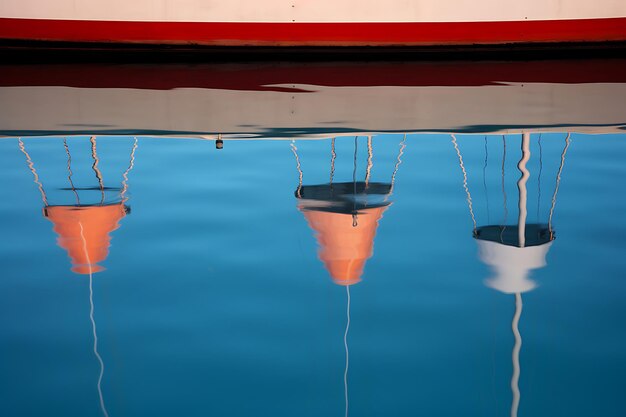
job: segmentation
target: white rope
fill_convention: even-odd
[[[90,139],[91,147],[92,158],[94,162],[92,168],[98,180],[99,185],[101,192],[101,204],[104,204],[105,198],[105,191],[104,187],[102,174],[98,167],[100,161],[97,154],[96,143],[96,137],[92,136]]]
[[[18,144],[20,151],[24,154],[26,158],[27,164],[34,178],[34,181],[38,188],[42,198],[42,200],[45,206],[48,206],[47,196],[38,175],[33,162],[30,156],[26,150],[23,142],[20,137],[18,140]]]
[[[335,167],[336,154],[335,147],[335,138],[331,138],[331,162],[330,175],[330,179],[329,183],[332,188],[332,183],[334,179]]]
[[[349,352],[347,340],[350,324],[350,286],[346,284],[347,300],[347,308],[346,312],[347,316],[347,321],[344,336],[345,358],[344,383],[345,410],[345,417],[348,417],[349,404],[348,395],[348,382],[349,358]]]
[[[303,173],[301,167],[301,165],[297,151],[297,147],[295,145],[295,141],[292,140],[291,147],[291,149],[295,157],[296,161],[296,166],[299,176],[299,183],[297,191],[297,197],[301,199],[301,192],[303,181]]]
[[[389,192],[384,199],[385,203],[390,197],[393,193],[397,173],[402,162],[402,158],[406,144],[406,132],[403,137],[403,139],[400,143],[400,147],[399,152],[397,156],[396,161],[392,175],[391,179],[391,183]]]
[[[365,188],[367,189],[369,185],[369,183],[371,176],[371,170],[373,166],[373,153],[372,140],[372,136],[368,136],[367,145],[368,155],[366,171],[365,182]]]
[[[553,215],[556,204],[557,196],[560,184],[562,171],[564,166],[566,154],[571,142],[570,139],[570,133],[568,133],[565,140],[566,143],[563,151],[561,155],[561,160],[558,172],[557,173],[555,189],[552,199],[550,212],[549,216],[548,224],[551,240],[553,236],[552,219]]]
[[[86,240],[84,236],[84,229],[82,223],[79,221],[80,233],[83,244],[83,248],[89,269],[89,291],[90,313],[90,319],[92,326],[92,331],[94,339],[93,347],[93,351],[100,365],[100,371],[97,384],[98,396],[99,394],[100,407],[105,417],[109,417],[108,413],[105,406],[101,385],[104,372],[104,363],[98,352],[98,341],[96,325],[94,317],[93,288],[93,275],[91,263],[87,249]]]
[[[525,247],[525,228],[527,216],[527,190],[526,185],[530,175],[530,173],[526,166],[526,165],[530,158],[530,134],[524,132],[522,139],[521,150],[522,148],[522,157],[517,166],[522,175],[521,176],[517,183],[519,194],[519,199],[518,206],[519,210],[518,219],[518,239],[519,247]]]
[[[138,146],[138,141],[135,136],[133,146],[131,151],[129,165],[125,172],[123,173],[122,178],[123,176],[122,185],[123,185],[120,194],[122,202],[126,201],[125,195],[128,189],[128,175],[134,166],[135,152]]]
[[[477,228],[477,224],[473,210],[472,200],[468,185],[468,178],[461,153],[457,143],[457,140],[454,134],[451,134],[452,142],[456,152],[459,160],[459,164],[462,171],[463,177],[463,187],[466,193],[466,201],[467,201],[470,214],[473,224],[473,229],[475,232]]]
[[[513,372],[511,380],[511,387],[513,399],[511,407],[511,417],[517,417],[520,400],[519,378],[521,370],[520,365],[519,356],[522,344],[522,338],[518,327],[522,311],[522,298],[520,293],[515,293],[516,304],[516,308],[512,323],[512,328],[515,339],[515,342],[512,354]]]
[[[63,143],[64,143],[64,147],[67,155],[67,161],[68,179],[69,183],[74,194],[76,198],[76,204],[80,206],[80,200],[79,196],[72,179],[73,173],[71,169],[71,160],[72,162],[70,151],[67,142],[67,138],[64,138]]]

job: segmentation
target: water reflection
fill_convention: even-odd
[[[100,161],[97,151],[97,138],[93,135],[90,139],[92,164],[91,169],[95,175],[97,183],[91,186],[81,187],[76,187],[72,178],[74,174],[72,170],[72,156],[66,139],[62,140],[67,156],[67,180],[70,188],[58,188],[62,191],[71,191],[75,200],[75,204],[54,204],[49,199],[31,157],[28,153],[22,139],[18,140],[19,148],[24,155],[41,195],[44,206],[42,215],[53,223],[53,229],[58,235],[57,244],[66,251],[72,262],[72,271],[78,274],[91,274],[103,271],[103,267],[99,264],[107,258],[110,244],[110,234],[118,228],[121,220],[130,212],[130,208],[127,204],[128,176],[134,165],[134,157],[137,146],[137,139],[135,139],[130,152],[130,159],[128,167],[122,174],[123,179],[120,187],[105,187],[103,177],[99,167]],[[81,201],[80,191],[86,191],[87,197],[83,196]],[[116,193],[112,196],[107,196],[107,191]],[[98,195],[94,197],[93,191],[98,191]]]
[[[122,174],[122,182],[120,187],[105,187],[102,173],[99,167],[101,161],[98,156],[96,136],[91,136],[90,143],[91,169],[95,175],[96,184],[77,187],[73,179],[74,173],[72,169],[72,154],[66,138],[62,140],[67,157],[67,180],[70,188],[59,188],[65,194],[70,191],[75,199],[75,204],[55,204],[49,199],[32,159],[22,139],[18,140],[19,149],[24,155],[29,169],[40,192],[44,206],[43,216],[53,223],[53,230],[58,236],[57,245],[66,251],[72,263],[72,273],[89,276],[89,318],[92,326],[93,344],[93,352],[100,366],[97,382],[97,388],[101,411],[105,417],[109,416],[105,403],[102,385],[105,368],[105,364],[98,350],[98,338],[96,322],[94,315],[93,286],[93,274],[105,270],[99,263],[107,259],[110,245],[111,233],[119,228],[121,220],[131,211],[127,204],[128,198],[128,175],[133,168],[138,141],[135,137],[130,154],[129,165]],[[107,190],[116,192],[115,196],[107,196]],[[81,197],[81,191],[86,191],[86,196]],[[95,199],[93,191],[97,191]]]
[[[452,143],[456,152],[463,177],[463,186],[473,227],[473,235],[479,246],[479,259],[491,268],[493,275],[485,281],[485,285],[505,294],[515,294],[515,311],[511,325],[515,341],[512,353],[513,372],[511,379],[512,401],[510,417],[517,417],[521,395],[519,387],[521,368],[519,359],[522,343],[522,339],[519,329],[519,323],[523,307],[522,294],[535,289],[537,285],[530,277],[531,271],[547,266],[546,257],[555,237],[552,221],[556,205],[558,192],[567,152],[570,145],[570,132],[566,135],[564,148],[560,156],[555,155],[560,161],[546,223],[533,223],[528,221],[528,182],[532,174],[527,166],[531,158],[531,133],[523,133],[521,137],[520,144],[521,156],[517,164],[519,177],[516,183],[518,191],[517,200],[518,218],[516,224],[507,224],[509,213],[507,205],[505,166],[507,154],[506,148],[507,140],[506,136],[502,136],[501,171],[503,209],[501,215],[502,223],[478,226],[473,207],[473,202],[468,185],[468,176],[456,137],[452,134]],[[488,138],[485,136],[485,164],[483,170],[483,178],[488,220],[491,215],[489,208],[489,197],[486,184],[486,172],[488,161]],[[541,192],[541,173],[537,178],[538,191],[536,196],[537,214],[539,218]],[[540,151],[539,172],[543,172],[543,154],[541,144],[541,135],[537,135],[537,146]]]
[[[325,266],[335,284],[347,286],[358,283],[361,279],[366,262],[373,254],[374,240],[378,226],[383,214],[391,203],[389,199],[393,191],[397,171],[401,162],[401,155],[405,145],[406,134],[401,143],[397,162],[389,183],[370,181],[373,164],[373,152],[372,137],[367,137],[368,154],[364,180],[357,180],[359,136],[354,138],[354,151],[352,163],[352,181],[334,181],[336,154],[334,137],[331,141],[331,159],[329,172],[330,180],[328,184],[303,185],[303,174],[296,147],[292,144],[299,176],[299,184],[295,194],[298,201],[298,209],[302,212],[310,227],[315,233],[319,247],[319,258]]]
[[[379,223],[385,211],[392,202],[388,200],[393,191],[396,175],[401,162],[401,156],[405,146],[406,135],[404,135],[390,183],[371,182],[374,155],[372,136],[367,137],[367,162],[363,181],[357,181],[359,136],[354,137],[354,150],[352,162],[352,182],[335,182],[335,167],[337,155],[335,147],[335,138],[331,139],[329,178],[329,183],[316,185],[303,185],[304,176],[296,146],[292,142],[292,150],[296,159],[299,183],[294,195],[298,200],[298,208],[304,215],[310,228],[314,231],[319,247],[318,255],[335,284],[346,287],[346,324],[344,336],[345,358],[344,380],[345,412],[346,417],[349,411],[348,384],[349,356],[348,337],[350,325],[350,286],[361,281],[366,261],[373,256],[374,240]]]
[[[512,392],[511,416],[517,416],[521,397],[519,382],[521,372],[520,355],[522,338],[519,327],[522,311],[522,294],[535,289],[537,284],[531,278],[532,270],[546,267],[546,257],[556,236],[553,223],[559,188],[571,139],[566,133],[560,153],[549,154],[543,151],[541,134],[484,136],[484,153],[476,155],[480,138],[473,137],[465,146],[473,149],[473,159],[485,159],[480,170],[475,165],[469,170],[464,156],[464,148],[454,133],[450,137],[462,176],[461,183],[479,250],[478,258],[493,271],[484,284],[498,291],[515,296],[515,311],[511,323],[514,339],[512,354],[513,370],[510,383]],[[346,417],[349,410],[349,375],[350,287],[361,281],[367,263],[374,255],[374,241],[383,216],[392,204],[391,199],[407,142],[407,134],[393,136],[397,153],[386,161],[375,159],[375,145],[390,147],[391,142],[379,140],[376,135],[318,140],[308,149],[323,150],[328,154],[328,164],[309,165],[310,171],[304,170],[308,155],[300,151],[295,140],[291,144],[291,152],[295,160],[298,184],[294,192],[298,208],[315,236],[319,249],[318,256],[334,284],[346,287],[346,319],[343,340],[345,359],[343,374]],[[129,150],[127,166],[118,168],[122,181],[119,187],[106,186],[101,167],[108,165],[98,154],[98,138],[91,136],[88,147],[82,147],[82,164],[73,163],[72,143],[85,145],[86,139],[68,143],[67,139],[51,139],[62,145],[67,157],[65,165],[67,187],[57,187],[52,199],[45,187],[46,179],[39,175],[36,165],[47,160],[35,161],[29,153],[27,144],[35,143],[18,139],[17,143],[41,196],[44,216],[53,223],[53,229],[58,236],[57,244],[68,253],[74,273],[89,275],[89,297],[93,339],[93,351],[100,365],[97,387],[103,415],[108,416],[101,385],[105,366],[98,350],[98,338],[94,313],[92,275],[105,269],[99,264],[107,259],[112,234],[129,212],[128,201],[129,175],[133,169],[138,140],[134,139]],[[541,204],[542,174],[544,179],[550,171],[544,165],[556,167],[547,208]],[[473,173],[482,173],[482,195],[477,199],[471,187]],[[352,144],[350,152],[337,153],[336,141]],[[307,184],[307,173],[315,178],[326,177],[328,182]],[[529,221],[529,207],[537,206],[537,221]],[[388,181],[372,181],[377,167],[380,175],[388,177]],[[507,159],[516,163],[516,173],[507,172]],[[505,190],[515,183],[518,194],[513,198]],[[66,200],[68,195],[75,201],[71,204],[55,204],[55,199]],[[529,189],[536,178],[537,192],[529,199]],[[76,175],[86,171],[93,173],[86,182],[84,174],[77,183]],[[517,223],[509,222],[516,206]],[[366,158],[359,152],[360,147],[366,148]],[[392,169],[387,174],[379,170],[385,167]],[[347,177],[338,177],[336,171],[342,171]],[[418,171],[419,166],[406,167]],[[534,162],[535,172],[529,166]],[[531,152],[531,144],[537,151]]]
[[[32,201],[38,201],[75,273],[89,276],[89,315],[94,357],[87,358],[99,367],[97,386],[101,415],[116,415],[114,364],[138,375],[162,372],[165,377],[157,383],[145,379],[153,393],[167,390],[172,399],[155,398],[155,404],[200,398],[231,407],[245,393],[272,415],[279,407],[269,391],[306,392],[307,377],[316,384],[313,397],[329,399],[309,414],[329,415],[340,407],[345,416],[402,402],[407,416],[423,405],[439,409],[454,388],[462,411],[489,381],[468,382],[490,365],[472,355],[490,345],[484,341],[485,315],[506,316],[506,322],[494,323],[494,344],[501,343],[507,356],[487,358],[505,365],[506,374],[495,388],[514,416],[545,402],[543,390],[529,391],[532,348],[521,352],[524,324],[538,332],[537,308],[528,308],[533,296],[555,296],[545,284],[571,273],[571,263],[558,260],[577,251],[582,234],[563,240],[564,231],[573,229],[572,213],[584,208],[566,200],[557,207],[561,178],[584,170],[564,169],[573,136],[590,147],[610,142],[603,135],[592,141],[576,132],[610,133],[617,138],[626,124],[624,60],[609,62],[437,63],[150,66],[105,66],[47,67],[48,71],[23,67],[0,67],[0,95],[16,104],[0,114],[1,133],[14,136],[0,141],[19,156],[20,168],[29,179],[30,210],[42,219]],[[117,293],[132,299],[132,307],[117,304],[106,311],[119,321],[96,327],[93,274],[106,272]],[[623,166],[612,150],[623,145],[616,140],[596,149],[608,162],[578,154],[614,175],[596,176],[616,189]],[[126,330],[127,350],[139,345],[138,361],[126,361],[98,343],[98,328],[108,344],[114,329]],[[102,152],[109,138],[99,133],[155,133],[135,139],[127,136],[114,161]],[[142,186],[145,209],[130,215],[129,176]],[[367,377],[395,385],[378,398],[367,392]],[[41,258],[56,256],[48,222],[41,240]],[[113,237],[123,234],[120,247],[146,247],[145,253],[110,252]],[[139,141],[147,168],[140,182],[133,167]],[[625,268],[618,256],[606,260],[609,278]],[[15,134],[62,133],[70,136],[41,139],[17,138]],[[525,343],[545,355],[546,348],[524,331]],[[604,216],[590,216],[596,230],[607,230]],[[623,225],[607,231],[619,247]],[[251,390],[246,377],[257,370],[260,383]],[[207,376],[217,374],[211,395],[206,394]],[[480,310],[498,297],[509,304]],[[248,415],[229,407],[214,414]],[[510,297],[506,299],[479,284],[486,273],[485,285]],[[614,323],[610,316],[598,315],[596,323]],[[420,404],[405,400],[421,390]],[[194,415],[206,415],[208,405],[203,402]],[[286,303],[305,292],[300,305]],[[589,258],[601,256],[594,242]],[[222,153],[212,158],[212,140]],[[62,159],[45,152],[56,146]],[[559,241],[553,223],[558,210]],[[332,319],[322,323],[318,318],[326,312]],[[526,296],[543,281],[544,289]],[[143,396],[135,408],[148,407]],[[594,272],[598,265],[578,264]],[[582,289],[593,285],[578,278]],[[412,327],[420,337],[406,336]],[[147,276],[158,284],[145,286]],[[278,366],[286,375],[272,375]],[[20,287],[2,288],[8,294]],[[207,243],[220,249],[208,252]],[[522,321],[523,300],[528,306]],[[394,280],[375,279],[390,274]]]

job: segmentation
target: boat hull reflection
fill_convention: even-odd
[[[0,100],[6,104],[0,117],[1,135],[85,134],[126,134],[211,135],[263,137],[306,136],[318,133],[423,131],[512,133],[533,130],[561,130],[565,125],[584,132],[616,131],[626,126],[626,108],[622,105],[626,92],[626,60],[597,61],[497,62],[430,63],[257,65],[139,66],[8,66],[0,68]]]

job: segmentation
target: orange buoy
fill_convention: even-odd
[[[121,202],[116,204],[87,206],[48,206],[44,208],[44,216],[54,224],[53,230],[58,234],[57,244],[67,251],[73,266],[71,270],[78,274],[86,274],[99,272],[105,269],[97,263],[104,261],[108,255],[111,238],[109,234],[118,228],[120,220],[127,214],[128,208]]]
[[[323,185],[304,186],[298,190],[299,196],[298,209],[303,212],[309,226],[315,231],[319,249],[318,255],[334,282],[339,285],[351,285],[360,282],[366,262],[373,254],[374,240],[379,222],[390,202],[383,199],[390,191],[390,184],[356,182],[358,183],[339,183]]]
[[[351,321],[350,314],[351,303],[350,286],[360,282],[367,260],[373,256],[374,241],[379,222],[390,203],[389,199],[392,194],[396,175],[401,162],[401,158],[405,145],[406,135],[404,135],[391,179],[391,183],[370,182],[373,163],[372,137],[367,138],[368,158],[364,181],[357,181],[358,135],[354,140],[353,174],[351,182],[333,182],[335,170],[336,153],[335,148],[335,138],[331,139],[330,183],[315,185],[303,185],[303,171],[294,141],[291,146],[295,159],[299,179],[297,188],[294,194],[298,201],[298,208],[304,215],[309,226],[315,233],[319,248],[318,255],[335,284],[344,286],[346,291],[346,326],[343,338],[345,353],[345,365],[343,377],[344,384],[345,416],[349,414],[348,376],[349,358],[348,335]]]
[[[353,217],[349,214],[335,213],[316,211],[304,211],[304,215],[310,227],[316,232],[316,236],[319,246],[319,258],[324,264],[334,282],[339,285],[351,285],[360,282],[366,261],[372,256],[375,235],[379,220],[381,219],[386,207],[361,210],[357,216],[357,223],[353,226]]]
[[[90,138],[91,148],[91,155],[94,162],[92,168],[96,175],[101,193],[100,203],[96,205],[81,204],[79,195],[72,179],[71,157],[67,139],[62,140],[67,156],[68,181],[76,198],[76,205],[51,205],[36,170],[33,162],[22,140],[18,139],[19,150],[25,155],[27,164],[40,191],[44,205],[43,215],[53,223],[53,229],[58,235],[57,244],[67,251],[73,265],[72,271],[79,274],[91,274],[105,269],[97,264],[107,259],[110,242],[110,233],[117,229],[120,221],[129,211],[129,207],[124,204],[128,200],[125,195],[128,189],[128,175],[134,164],[134,156],[138,141],[136,137],[131,151],[129,166],[122,175],[123,179],[119,197],[121,201],[114,203],[105,204],[105,189],[101,173],[98,168],[99,160],[96,149],[96,139],[94,135]]]
[[[368,158],[364,181],[357,181],[358,136],[354,138],[353,176],[351,182],[333,182],[334,177],[336,153],[335,148],[335,138],[331,139],[331,155],[330,180],[329,184],[311,185],[303,185],[303,174],[295,142],[291,146],[299,176],[299,183],[294,195],[298,200],[298,209],[303,212],[308,224],[315,232],[319,248],[318,255],[335,283],[347,287],[360,282],[366,262],[373,254],[374,241],[379,222],[390,203],[389,199],[393,192],[396,174],[401,163],[401,157],[405,147],[406,135],[404,135],[396,161],[390,183],[370,181],[373,162],[373,151],[371,135],[367,141]]]

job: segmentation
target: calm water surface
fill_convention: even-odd
[[[320,135],[302,140],[224,140],[224,149],[216,150],[214,140],[136,136],[7,137],[0,139],[0,268],[0,415],[9,416],[399,416],[623,416],[626,364],[626,217],[626,135],[617,131],[596,135],[553,129],[543,133],[427,134]]]

